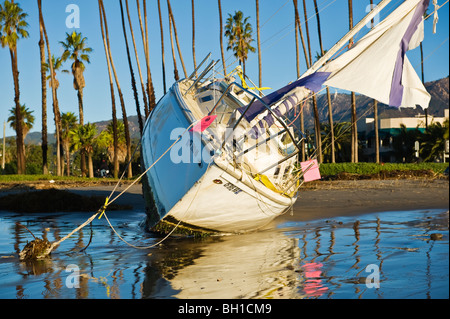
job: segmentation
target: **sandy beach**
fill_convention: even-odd
[[[419,178],[415,179],[358,180],[320,181],[306,184],[300,189],[297,200],[294,206],[293,217],[289,212],[279,218],[302,221],[378,212],[426,209],[449,209],[449,181],[445,179]],[[51,185],[56,188],[68,190],[77,194],[89,196],[94,195],[104,197],[109,196],[114,187],[113,185],[96,185],[76,187],[76,184]],[[117,204],[130,205],[134,210],[142,211],[146,208],[142,195],[142,186],[138,184],[133,186],[116,201]],[[1,193],[5,194],[20,191],[28,188],[15,188],[11,189],[2,189]],[[127,185],[123,184],[117,188],[114,197],[125,189]],[[41,184],[37,187],[29,185],[33,188],[43,189],[47,187]]]

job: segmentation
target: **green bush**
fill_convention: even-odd
[[[377,174],[383,171],[431,171],[437,174],[442,174],[449,164],[447,163],[405,163],[407,164],[399,163],[384,163],[380,164],[374,163],[324,163],[320,165],[320,171],[322,176],[330,176],[337,175],[341,173],[357,174],[362,175],[370,175]]]

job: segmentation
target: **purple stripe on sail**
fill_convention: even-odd
[[[389,105],[397,107],[401,107],[400,106],[402,102],[403,94],[402,75],[403,73],[404,61],[405,55],[408,49],[410,41],[412,37],[416,31],[429,4],[429,0],[423,0],[416,8],[412,19],[401,41],[400,45],[400,49],[398,53],[394,69],[389,100]]]
[[[266,96],[261,100],[269,106],[278,101],[287,93],[297,87],[303,86],[315,92],[320,90],[323,84],[328,78],[331,73],[329,72],[316,72],[281,88]],[[251,106],[244,116],[247,121],[249,122],[255,118],[255,117],[266,109],[261,101],[257,100]],[[242,107],[237,110],[242,114],[247,107]]]

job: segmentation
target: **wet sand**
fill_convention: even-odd
[[[279,218],[290,220],[303,221],[344,216],[358,215],[377,212],[428,209],[449,209],[449,181],[445,179],[402,179],[394,180],[389,179],[385,180],[363,180],[321,181],[305,184],[300,190],[293,211],[293,216],[288,212]],[[132,186],[129,190],[117,199],[116,204],[131,205],[135,211],[145,211],[145,205],[142,194],[142,186],[138,184]],[[115,186],[109,185],[98,185],[77,187],[73,185],[58,185],[57,188],[67,190],[82,195],[89,196],[93,195],[104,197],[109,196]],[[0,196],[12,192],[20,192],[22,189],[8,190],[3,189]],[[124,184],[117,188],[113,198],[128,186]]]
[[[307,185],[300,190],[298,198],[294,206],[294,217],[287,214],[281,218],[300,220],[309,220],[389,211],[401,211],[425,209],[449,209],[449,181],[441,179],[402,179],[398,180],[366,180],[344,181],[321,181],[311,186]]]
[[[449,209],[449,181],[441,179],[403,179],[399,180],[366,180],[344,181],[322,181],[304,185],[299,192],[298,199],[294,205],[293,216],[288,212],[279,218],[290,220],[302,221],[379,212],[392,211],[401,211],[425,209]],[[131,205],[136,211],[142,211],[146,208],[142,195],[142,185],[134,185],[117,200],[117,204]],[[113,188],[112,186],[96,186],[92,187],[66,188],[81,195],[89,195],[108,196]],[[117,189],[116,194],[126,188],[126,184]]]

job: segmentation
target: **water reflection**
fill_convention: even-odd
[[[86,228],[62,243],[49,259],[35,262],[19,262],[17,255],[32,237],[24,228],[17,226],[16,221],[25,225],[36,235],[55,242],[87,218],[86,214],[52,215],[0,213],[0,298],[267,298],[448,298],[448,212],[436,211],[413,211],[385,213],[307,222],[279,220],[265,230],[249,234],[208,238],[202,240],[170,238],[161,245],[149,250],[136,250],[125,245],[103,221],[95,221],[92,228],[93,240],[86,252],[80,252],[89,242],[91,230]],[[109,212],[109,218],[124,239],[141,247],[157,242],[161,239],[144,232],[139,226],[145,215],[135,212]],[[369,275],[367,265],[376,265],[381,288],[370,288],[365,284]],[[70,288],[68,281],[73,279],[76,274],[77,288]]]

